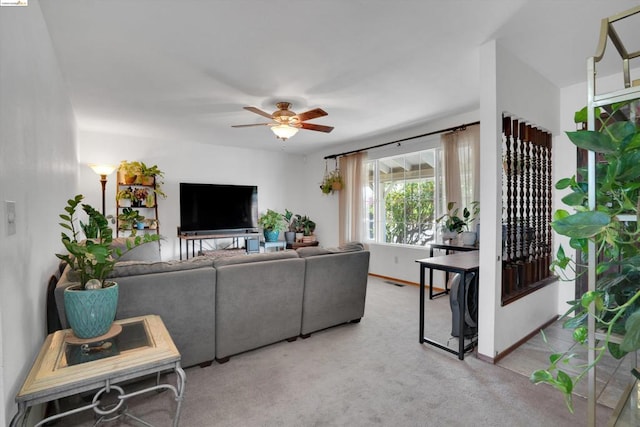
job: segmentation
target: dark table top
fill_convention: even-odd
[[[476,249],[475,251],[464,252],[427,258],[415,260],[423,266],[423,267],[443,270],[447,271],[464,272],[479,270],[479,253]]]

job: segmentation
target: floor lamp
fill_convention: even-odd
[[[105,193],[107,180],[107,176],[111,174],[115,170],[116,166],[112,165],[104,164],[88,164],[93,170],[96,174],[100,175],[100,179],[102,190],[102,211],[103,217],[105,214]]]

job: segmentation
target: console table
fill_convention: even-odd
[[[429,243],[429,257],[434,257],[434,249],[445,250],[445,254],[448,255],[452,252],[466,252],[471,251],[478,250],[478,246],[472,246],[462,245],[455,243],[454,244],[452,240],[451,243]],[[448,281],[449,275],[447,271],[445,278],[445,282],[444,291],[433,293],[433,272],[434,271],[430,270],[429,277],[429,299],[433,299],[434,297],[449,293],[448,285]]]
[[[464,360],[464,353],[475,346],[476,341],[474,340],[466,346],[464,344],[464,332],[466,305],[466,275],[471,272],[479,273],[479,256],[478,251],[472,251],[416,260],[420,265],[420,307],[419,330],[419,342],[429,344],[454,354],[457,354],[460,360]],[[425,294],[425,269],[436,270],[440,270],[451,273],[459,273],[461,276],[461,284],[458,288],[459,316],[460,333],[459,334],[459,345],[457,351],[424,336]]]
[[[12,420],[10,426],[25,426],[32,406],[52,401],[80,393],[96,390],[91,404],[50,416],[39,422],[38,426],[72,414],[91,409],[101,418],[95,424],[121,416],[131,418],[145,425],[149,424],[126,411],[126,399],[148,392],[169,389],[175,394],[176,407],[172,426],[178,426],[186,379],[180,364],[181,357],[160,317],[157,314],[115,321],[123,330],[113,338],[90,344],[73,344],[71,329],[60,330],[48,335],[23,385],[15,399],[19,410]],[[151,374],[157,375],[156,385],[125,394],[123,386],[115,385],[125,381],[146,376]],[[101,406],[101,395],[117,392],[118,404]],[[160,382],[160,372],[173,371],[176,375],[176,385]]]
[[[319,241],[315,240],[317,241],[307,242],[299,242],[287,243],[286,246],[287,249],[295,249],[303,247],[310,247],[317,246],[319,245]]]
[[[259,240],[260,236],[260,233],[254,232],[237,232],[239,233],[209,234],[186,234],[178,233],[180,258],[182,261],[182,241],[185,240],[186,254],[186,259],[189,259],[189,242],[191,242],[191,247],[192,257],[195,256],[195,242],[199,240],[199,250],[202,251],[202,240],[232,239],[243,238],[246,240],[253,240],[251,239]],[[244,245],[246,246],[248,251],[248,245]],[[258,247],[256,243],[256,248]]]

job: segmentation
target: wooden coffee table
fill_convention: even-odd
[[[32,406],[77,394],[91,391],[95,393],[91,404],[51,416],[41,421],[38,425],[79,412],[91,409],[100,417],[96,423],[112,419],[119,416],[127,416],[149,426],[149,424],[126,411],[126,399],[151,391],[170,390],[175,394],[176,405],[173,426],[178,426],[186,379],[180,364],[181,357],[160,317],[156,315],[138,317],[116,321],[122,328],[122,332],[113,338],[87,345],[73,344],[73,336],[70,329],[58,331],[48,335],[33,366],[15,400],[18,405],[18,412],[11,421],[11,426],[25,425],[30,410]],[[117,383],[153,374],[158,377],[155,385],[126,394],[123,388]],[[109,407],[102,405],[99,398],[114,391],[118,393],[118,403]],[[176,385],[160,382],[160,372],[173,371],[176,375]]]

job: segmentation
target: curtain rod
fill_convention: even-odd
[[[341,153],[329,155],[324,157],[325,160],[330,159],[334,159],[351,154],[369,150],[393,144],[398,144],[402,142],[423,137],[437,134],[447,132],[458,130],[462,130],[466,129],[466,127],[478,124],[480,124],[480,121],[475,121],[477,122],[468,123],[457,126],[452,127],[415,136],[401,139],[368,147],[360,149],[353,150]]]

